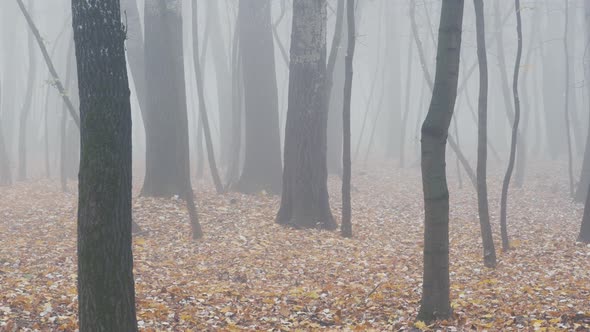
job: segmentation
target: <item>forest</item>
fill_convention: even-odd
[[[0,5],[0,331],[453,331],[590,331],[590,82],[590,0],[1,0]]]

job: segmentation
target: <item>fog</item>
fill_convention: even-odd
[[[135,287],[151,282],[167,290],[179,279],[158,270],[189,271],[202,283],[235,289],[237,295],[259,304],[259,292],[269,285],[278,296],[275,307],[247,315],[245,307],[219,310],[212,299],[214,288],[195,288],[183,295],[197,313],[193,323],[172,299],[154,300],[168,305],[169,318],[148,317],[145,287],[137,289],[138,327],[159,330],[195,329],[208,330],[302,328],[421,329],[445,327],[439,318],[449,319],[449,326],[506,330],[508,318],[515,322],[510,328],[588,327],[588,272],[569,278],[559,266],[552,282],[527,274],[522,284],[505,278],[536,268],[518,265],[516,256],[533,265],[533,257],[547,255],[551,263],[588,271],[588,249],[580,228],[582,217],[590,226],[590,212],[583,212],[590,183],[590,117],[589,52],[590,2],[586,0],[484,0],[485,50],[487,57],[487,100],[481,99],[482,67],[478,52],[475,1],[436,0],[108,0],[120,4],[131,111],[133,224],[135,261]],[[82,80],[77,70],[94,66],[81,57],[83,46],[74,42],[75,33],[87,27],[73,25],[72,0],[21,0],[0,1],[0,235],[7,239],[0,252],[0,292],[27,286],[10,283],[9,278],[48,273],[31,262],[41,255],[34,245],[21,253],[10,250],[10,241],[27,241],[25,228],[52,223],[40,240],[51,252],[54,239],[65,236],[55,248],[55,262],[67,259],[58,273],[75,274],[76,217],[81,226],[83,204],[81,146],[91,146],[81,132],[93,133],[84,120],[84,97],[78,90],[93,84]],[[479,311],[453,299],[454,316],[428,312],[428,273],[449,272],[449,240],[451,244],[451,297],[462,299],[470,291],[461,287],[462,270],[474,274],[463,281],[483,298],[482,280],[498,280],[503,295],[531,280],[533,289],[562,285],[569,296],[542,293],[553,303],[533,313],[532,307],[508,309],[520,299],[491,296]],[[72,320],[65,330],[79,328],[75,310],[50,301],[58,322],[29,317],[43,312],[41,300],[26,299],[36,309],[26,310],[11,296],[0,297],[0,328],[56,329]],[[344,283],[365,289],[357,304],[340,307],[320,295],[309,303],[290,302],[288,287],[303,287],[302,293],[315,298],[315,288],[337,287],[343,295],[333,301],[352,301],[355,290],[333,286],[342,272]],[[441,47],[442,34],[456,32],[442,13],[459,3],[462,9],[458,37]],[[288,252],[303,252],[310,250],[299,278],[267,264],[285,258],[285,270],[299,263]],[[206,263],[162,265],[162,260],[153,255],[159,244],[174,244],[180,253],[161,253],[167,261],[196,259]],[[353,243],[344,241],[334,231],[352,209]],[[447,225],[434,233],[452,234],[440,243],[428,236],[430,218],[443,218]],[[316,278],[315,256],[339,256],[325,268],[335,274]],[[429,268],[427,254],[446,247],[446,265]],[[499,262],[480,274],[481,256],[488,260],[490,241]],[[349,55],[351,38],[347,3],[354,3],[354,53]],[[328,326],[305,312],[332,309]],[[344,270],[331,266],[341,259],[352,254],[358,261]],[[247,254],[256,243],[266,248],[267,260]],[[377,270],[382,258],[401,262],[393,270]],[[440,189],[447,208],[428,207]],[[254,283],[248,291],[235,284],[242,275]],[[519,6],[522,33],[520,53],[515,6]],[[569,243],[563,249],[539,247],[552,241]],[[452,70],[452,51],[459,50],[458,73]],[[350,147],[346,143],[347,103],[350,111]],[[412,276],[397,286],[390,280],[404,275]],[[303,278],[279,290],[282,280]],[[383,303],[406,300],[395,310]],[[405,232],[417,246],[404,247]],[[229,242],[246,252],[240,261],[230,255],[241,255]],[[154,275],[138,269],[149,261]],[[352,76],[348,77],[347,56],[352,57]],[[323,229],[305,236],[300,229]],[[371,268],[354,265],[365,258]],[[286,276],[265,278],[269,271]],[[101,75],[113,67],[96,67]],[[351,85],[349,97],[344,84],[348,78]],[[218,301],[230,307],[229,296]],[[106,184],[108,175],[95,173]],[[297,10],[307,15],[296,21]],[[77,278],[64,282],[72,288]],[[239,273],[230,269],[246,265]],[[383,281],[373,276],[385,272]],[[109,160],[106,154],[96,160]]]

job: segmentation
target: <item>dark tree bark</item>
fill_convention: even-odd
[[[43,56],[54,82],[53,83],[62,97],[67,108],[72,118],[78,127],[80,127],[80,121],[78,113],[67,94],[61,82],[53,64],[48,53],[43,40],[39,33],[39,32],[24,5],[22,0],[16,0],[19,7],[22,13],[26,20],[31,31],[35,37]]]
[[[476,22],[477,42],[477,50],[480,74],[478,108],[478,148],[477,171],[477,184],[478,206],[480,224],[483,248],[483,254],[484,266],[492,268],[496,266],[496,254],[493,239],[489,215],[487,184],[487,110],[488,86],[488,71],[485,39],[484,0],[474,0]]]
[[[10,165],[5,143],[4,142],[4,138],[2,122],[2,108],[1,110],[2,102],[2,86],[0,81],[0,186],[6,186],[12,184],[12,178],[10,169]]]
[[[436,73],[433,88],[433,94],[429,110],[421,130],[422,134],[422,178],[424,195],[425,217],[424,244],[424,274],[421,305],[417,319],[428,322],[438,319],[447,319],[451,316],[449,268],[449,195],[446,178],[445,161],[445,147],[456,98],[460,55],[464,1],[460,0],[443,0],[442,5],[438,39]]]
[[[27,128],[28,118],[31,111],[33,92],[33,88],[35,84],[37,70],[36,65],[36,60],[34,48],[34,44],[32,33],[27,33],[28,57],[28,72],[27,83],[24,102],[20,113],[19,124],[18,156],[19,165],[17,178],[21,181],[27,179]],[[29,7],[32,9],[33,2],[29,1]]]
[[[502,242],[503,251],[506,251],[510,249],[507,227],[507,199],[509,186],[514,166],[518,135],[518,128],[520,117],[520,104],[518,92],[518,84],[520,63],[522,52],[522,29],[520,7],[520,0],[515,0],[515,9],[517,24],[517,35],[518,41],[516,61],[514,69],[513,82],[514,110],[515,109],[512,133],[510,155],[508,167],[504,178],[501,195],[501,208],[500,219]]]
[[[327,167],[326,162],[327,134],[326,89],[326,25],[327,15],[326,0],[294,0],[290,60],[289,97],[285,135],[283,185],[281,204],[277,217],[277,223],[297,227],[333,229],[337,227],[330,210],[327,186]]]
[[[278,95],[275,66],[273,38],[271,28],[271,2],[267,0],[241,1],[239,5],[240,24],[239,35],[240,53],[243,65],[243,73],[245,117],[245,159],[240,180],[236,186],[237,190],[244,193],[255,193],[263,190],[275,194],[280,194],[281,188],[281,153],[279,131],[278,108]]]
[[[353,75],[353,62],[356,38],[355,33],[355,23],[354,10],[355,4],[354,0],[347,0],[347,51],[345,61],[345,79],[344,94],[343,117],[343,165],[342,188],[342,213],[341,234],[345,237],[352,237],[351,208],[351,125],[350,121],[351,103],[351,95]]]
[[[198,26],[197,2],[193,2],[192,7],[193,12],[192,19],[193,41],[193,47],[194,57],[193,55],[195,75],[197,82],[197,87],[199,103],[199,110],[201,122],[203,127],[203,131],[210,170],[217,193],[222,194],[225,190],[222,184],[217,167],[213,146],[205,100],[204,87],[204,80],[199,59]]]
[[[568,0],[565,0],[565,12],[563,44],[564,49],[565,69],[565,91],[564,110],[565,130],[567,146],[568,162],[569,191],[570,197],[574,197],[574,181],[572,165],[573,164],[572,157],[572,149],[569,108],[570,96],[569,86],[570,82],[570,71],[568,48],[568,31],[569,15]]]
[[[78,294],[80,331],[137,331],[131,234],[132,204],[132,170],[131,113],[124,47],[125,33],[122,25],[118,0],[72,0],[72,6],[74,34],[79,81],[81,125],[81,150],[79,182],[78,235]]]
[[[415,20],[415,3],[413,0],[410,6],[410,18],[412,30],[412,35],[417,47],[418,52],[424,78],[430,91],[434,92],[434,83],[427,64],[422,44],[419,37]],[[476,177],[467,159],[461,151],[459,146],[453,138],[449,135],[449,145],[455,154],[468,175],[473,186],[477,189],[476,181]]]

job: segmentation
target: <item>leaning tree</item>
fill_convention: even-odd
[[[126,33],[122,25],[118,0],[72,0],[72,23],[74,31],[80,101],[81,154],[80,159],[78,213],[78,294],[80,331],[137,331],[133,267],[131,228],[132,222],[132,157],[130,96],[126,66],[124,43]]]
[[[333,229],[337,226],[331,213],[327,185],[327,167],[326,154],[327,138],[326,75],[326,32],[327,10],[326,0],[294,0],[290,60],[289,94],[284,147],[284,162],[281,204],[277,217],[277,223],[296,227]]]
[[[424,245],[424,263],[422,297],[418,319],[424,321],[449,318],[451,314],[449,270],[449,194],[446,178],[445,151],[449,128],[456,98],[460,55],[464,0],[443,0],[439,28],[436,71],[431,102],[426,118],[422,124],[421,153],[422,159],[421,164],[425,214]]]

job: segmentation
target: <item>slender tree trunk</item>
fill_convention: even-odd
[[[477,52],[478,56],[480,77],[479,88],[478,113],[478,149],[477,172],[477,184],[478,208],[483,248],[483,259],[485,267],[494,268],[496,265],[496,254],[493,239],[489,215],[487,185],[487,109],[488,87],[488,76],[487,59],[485,39],[485,34],[484,5],[483,0],[474,0],[477,36]]]
[[[125,32],[122,28],[119,0],[72,0],[74,34],[78,67],[81,123],[81,150],[79,181],[78,236],[78,294],[80,331],[137,331],[131,234],[132,216],[132,164],[131,113],[124,47]]]
[[[355,33],[354,0],[347,0],[347,22],[348,34],[347,51],[345,61],[345,80],[344,95],[343,118],[343,166],[342,189],[342,213],[341,234],[345,237],[352,237],[351,208],[351,137],[350,124],[351,96],[353,73],[353,59],[354,55],[356,38]]]
[[[464,1],[460,0],[443,0],[442,5],[438,39],[436,72],[432,98],[428,113],[422,127],[422,177],[424,196],[425,218],[424,241],[424,269],[421,305],[417,319],[428,322],[439,319],[446,319],[451,316],[449,266],[449,193],[446,179],[445,160],[445,147],[456,98],[459,68]]]
[[[192,6],[193,10],[192,24],[193,34],[193,49],[194,55],[193,57],[195,74],[197,82],[197,89],[199,101],[199,111],[202,124],[205,143],[210,170],[217,193],[221,194],[225,191],[221,181],[217,167],[215,157],[206,106],[204,90],[204,78],[202,74],[200,63],[198,56],[199,52],[198,33],[198,27],[197,2],[193,2]]]
[[[584,210],[582,222],[580,230],[577,241],[585,243],[590,243],[590,194],[587,193],[586,197],[586,201],[584,206]]]
[[[6,186],[12,184],[12,178],[10,168],[10,164],[4,141],[4,138],[2,122],[2,86],[0,81],[0,186]]]
[[[238,16],[234,31],[232,50],[232,98],[232,126],[232,149],[226,178],[228,188],[238,181],[240,176],[242,137],[242,125],[243,87],[242,62],[239,47],[239,40],[240,16]],[[280,139],[279,141],[279,152],[280,150]],[[280,151],[279,156],[280,159]]]
[[[31,31],[35,37],[37,42],[39,46],[54,82],[53,82],[61,96],[72,118],[78,127],[80,126],[80,121],[79,116],[77,111],[74,107],[63,86],[48,53],[43,40],[39,33],[39,32],[24,5],[22,0],[16,0],[18,5],[28,24]]]
[[[574,185],[572,153],[572,149],[569,108],[570,91],[569,87],[570,81],[570,76],[569,69],[570,71],[568,48],[568,31],[569,15],[568,0],[564,0],[565,6],[565,17],[563,42],[565,65],[565,90],[564,113],[565,126],[566,130],[568,161],[569,192],[570,197],[574,197]]]
[[[412,29],[412,35],[416,44],[419,56],[420,62],[425,80],[430,91],[433,92],[434,88],[434,84],[430,73],[424,52],[422,44],[418,35],[417,30],[415,19],[415,3],[413,0],[410,6],[410,17]],[[461,163],[469,177],[474,187],[477,188],[475,177],[475,175],[472,169],[464,155],[460,149],[459,145],[449,136],[450,141],[449,144],[451,148],[455,153],[457,157],[461,162]]]
[[[588,189],[590,186],[590,124],[589,122],[585,145],[585,149],[581,172],[575,196],[575,202],[583,202],[587,201],[586,196],[588,193]],[[586,39],[586,44],[590,43],[590,1],[585,1],[584,4],[585,21]],[[584,58],[584,67],[585,79],[586,81],[590,80],[590,69],[589,58]],[[586,93],[590,95],[590,84],[586,86]],[[587,117],[590,121],[590,116]]]
[[[514,106],[515,112],[512,133],[510,156],[508,167],[504,178],[501,196],[501,207],[500,220],[503,250],[506,251],[510,249],[507,227],[507,202],[508,190],[514,166],[518,135],[518,126],[520,118],[520,104],[518,92],[518,84],[520,63],[522,52],[522,32],[520,6],[520,0],[515,0],[515,8],[517,23],[517,32],[518,44],[516,60],[514,69],[513,84]]]
[[[240,181],[236,184],[236,189],[244,193],[255,193],[263,190],[275,194],[280,194],[281,188],[281,153],[278,114],[278,95],[275,65],[275,56],[271,26],[271,2],[267,0],[258,0],[253,2],[241,1],[239,7],[240,22],[239,36],[240,53],[243,64],[243,74],[245,117],[245,158]]]
[[[412,91],[412,74],[413,42],[410,36],[409,40],[406,70],[407,68],[406,80],[405,85],[406,89],[405,90],[404,113],[402,119],[400,134],[399,160],[399,164],[400,168],[405,168],[405,150],[406,130],[409,112],[411,107],[411,100],[410,96]]]
[[[342,70],[335,70],[335,68],[341,68],[345,66],[345,56],[344,52],[347,42],[346,32],[343,27],[346,25],[345,12],[346,4],[345,0],[337,0],[336,20],[333,37],[328,58],[327,67],[327,92],[326,92],[328,112],[328,126],[327,133],[328,137],[327,150],[327,157],[328,173],[340,175],[342,174],[342,129],[342,110],[344,99],[344,88],[345,72]]]
[[[33,42],[34,44],[32,33],[27,33],[28,57],[28,74],[27,83],[24,102],[20,113],[19,126],[18,155],[19,165],[17,178],[21,181],[26,180],[27,176],[27,130],[28,118],[31,111],[33,92],[35,84],[37,70],[36,67],[36,60]],[[29,7],[32,9],[33,2],[29,0]]]
[[[327,182],[326,148],[327,144],[326,79],[326,27],[327,15],[326,0],[294,0],[290,60],[289,97],[285,135],[283,182],[283,191],[280,208],[277,217],[277,223],[296,227],[333,229],[337,227],[330,209]]]
[[[50,138],[49,129],[49,109],[50,101],[51,89],[50,85],[47,85],[45,96],[45,104],[44,102],[45,107],[43,115],[44,127],[43,129],[44,133],[44,149],[45,165],[46,177],[48,180],[51,176],[50,159],[49,142]]]

